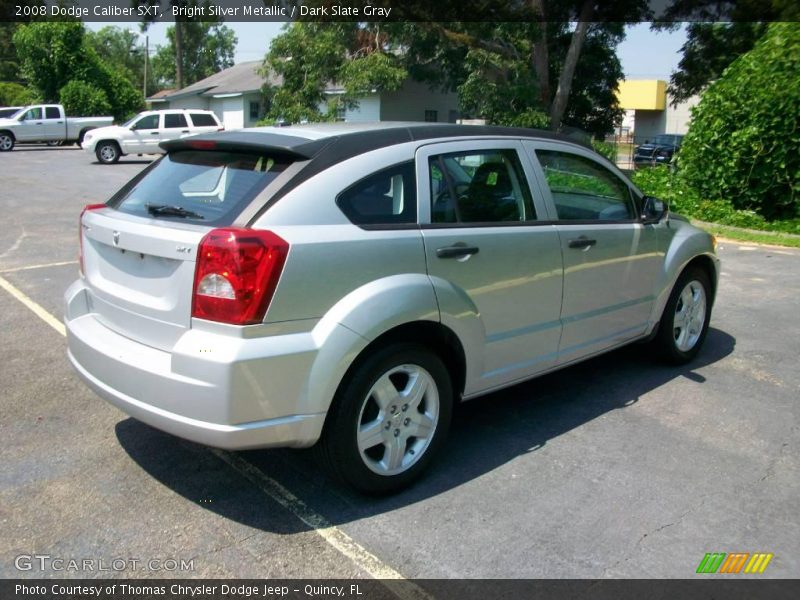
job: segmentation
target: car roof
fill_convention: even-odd
[[[163,142],[159,145],[169,152],[194,149],[207,150],[258,152],[268,151],[274,155],[307,162],[303,168],[282,185],[250,221],[254,220],[284,195],[310,178],[346,160],[378,149],[415,141],[443,139],[501,137],[555,140],[576,144],[585,148],[592,148],[562,134],[538,130],[508,127],[425,123],[380,122],[376,123],[332,123],[297,125],[278,127],[261,127],[197,135]]]
[[[161,146],[169,152],[182,149],[214,146],[222,150],[262,151],[269,150],[290,156],[296,159],[310,159],[318,157],[324,147],[331,164],[377,149],[413,141],[467,137],[518,137],[561,141],[590,148],[587,144],[563,134],[540,130],[513,127],[407,122],[368,122],[364,123],[320,123],[285,126],[259,127],[206,134],[164,142]]]

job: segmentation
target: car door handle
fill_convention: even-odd
[[[190,133],[190,130],[182,130],[181,133]]]
[[[473,255],[479,253],[479,248],[474,246],[453,245],[455,246],[442,247],[436,250],[437,257],[442,258],[458,258]]]
[[[152,134],[150,135],[159,135],[159,132],[155,131],[150,133]]]
[[[594,239],[590,239],[583,236],[576,239],[570,240],[568,244],[570,248],[582,249],[586,249],[592,246],[596,245],[597,241]]]

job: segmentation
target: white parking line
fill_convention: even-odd
[[[38,264],[26,266],[7,269],[0,269],[0,273],[4,274],[37,269],[69,265],[77,264],[79,262],[74,260],[72,261],[65,261],[49,263]]]
[[[281,484],[237,455],[232,453],[212,448],[213,453],[240,474],[254,484],[268,496],[286,509],[302,522],[311,528],[336,550],[349,559],[360,569],[376,579],[380,580],[392,593],[405,600],[434,600],[432,596],[413,582],[405,582],[401,585],[393,585],[391,580],[401,580],[405,579],[401,574],[372,554],[348,535],[310,507]],[[7,280],[0,276],[0,286],[63,336],[67,335],[64,324]]]

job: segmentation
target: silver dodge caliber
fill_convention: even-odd
[[[232,131],[165,142],[166,155],[145,169],[104,204],[86,206],[81,216],[81,276],[65,294],[69,358],[80,375],[98,394],[133,417],[177,436],[224,449],[315,446],[333,473],[361,491],[382,494],[409,484],[427,467],[445,440],[453,405],[639,340],[676,364],[697,355],[706,335],[720,270],[713,239],[638,190],[618,169],[588,148],[551,133],[495,127],[379,123],[299,126]]]

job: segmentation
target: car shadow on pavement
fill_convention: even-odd
[[[696,370],[719,361],[734,352],[735,338],[721,330],[710,328],[702,351],[691,364],[677,367],[666,366],[642,350],[647,346],[633,345],[460,405],[456,408],[448,440],[441,454],[419,482],[404,491],[388,497],[367,497],[333,481],[316,463],[311,452],[279,449],[242,452],[238,454],[268,477],[278,482],[335,525],[346,523],[397,509],[427,499],[476,479],[521,456],[541,449],[552,439],[610,412],[631,406],[649,392],[677,378],[685,377],[702,384],[706,379]],[[130,418],[117,423],[116,434],[122,447],[139,466],[164,485],[191,501],[206,497],[224,500],[232,495],[230,479],[227,475],[216,482],[203,474],[209,464],[218,461],[210,449],[168,435]],[[206,509],[249,526],[280,533],[309,530],[300,520],[265,519],[266,504],[258,503],[241,506],[235,502],[215,501],[201,505]]]

